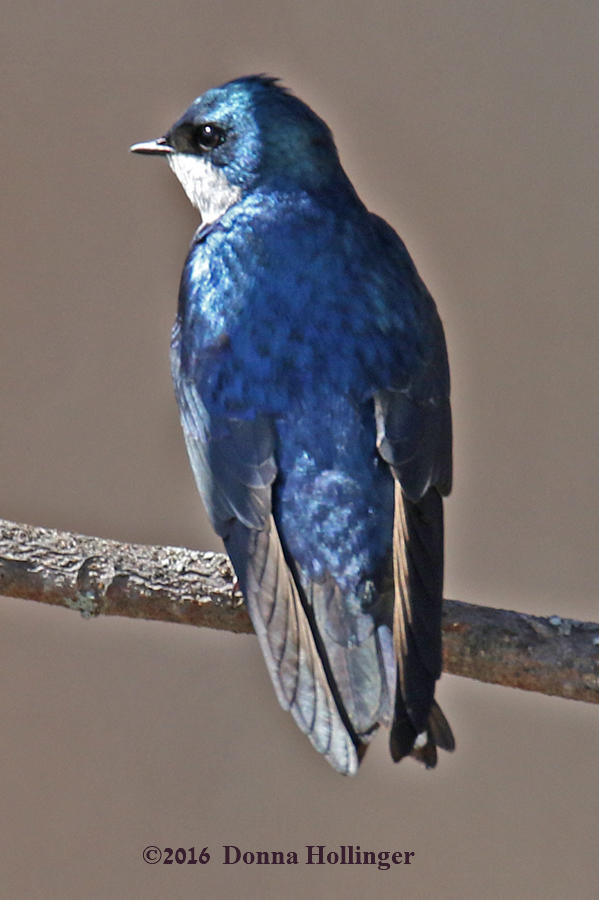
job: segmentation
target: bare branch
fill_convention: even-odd
[[[201,553],[181,548],[136,545],[13,523],[0,519],[0,594],[61,606],[80,611],[84,616],[113,615],[181,623],[247,633],[253,630],[241,597],[233,595],[234,574],[228,558],[222,554],[207,552]]]
[[[57,605],[80,611],[84,616],[113,615],[181,623],[251,634],[252,627],[240,594],[233,593],[234,573],[226,555],[178,548],[135,545],[12,523],[0,519],[0,594]],[[448,600],[444,603],[444,671],[488,682],[599,704],[599,625],[554,616],[546,618]]]

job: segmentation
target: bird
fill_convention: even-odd
[[[163,156],[201,217],[184,264],[171,343],[171,368],[189,460],[207,513],[230,558],[280,704],[337,772],[354,776],[378,726],[388,726],[390,755],[395,762],[410,755],[430,769],[437,764],[437,747],[451,752],[456,744],[450,727],[433,695],[442,664],[443,498],[452,488],[452,439],[448,359],[443,327],[434,302],[401,239],[387,222],[366,208],[343,169],[330,127],[304,102],[272,76],[254,75],[235,79],[199,95],[163,137],[131,146],[134,153]]]

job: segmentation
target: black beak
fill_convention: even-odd
[[[165,155],[175,152],[174,148],[169,143],[166,137],[162,137],[155,140],[135,144],[130,147],[130,152],[153,155]]]

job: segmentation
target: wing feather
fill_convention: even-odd
[[[375,398],[378,452],[389,465],[394,477],[393,579],[395,596],[393,610],[393,641],[397,667],[397,684],[391,738],[391,755],[397,760],[410,753],[430,767],[436,764],[436,745],[453,750],[454,742],[450,727],[434,699],[435,682],[441,673],[442,659],[441,634],[443,573],[443,519],[442,496],[451,489],[451,418],[449,402],[449,378],[445,346],[440,322],[435,319],[429,359],[415,378],[401,389],[380,391]]]
[[[175,381],[188,453],[197,484],[214,527],[223,538],[242,590],[280,705],[291,712],[298,726],[335,769],[345,774],[357,772],[359,739],[355,735],[327,669],[328,665],[309,609],[287,563],[272,511],[272,488],[277,471],[274,455],[275,434],[272,422],[266,416],[215,423],[210,421],[193,383],[176,377]]]
[[[346,725],[345,712],[336,700],[325,670],[326,661],[321,656],[314,631],[297,585],[286,562],[272,514],[264,530],[250,530],[237,521],[232,524],[225,543],[240,582],[270,675],[281,706],[291,712],[296,722],[315,747],[342,774],[354,774],[358,767],[357,742]]]

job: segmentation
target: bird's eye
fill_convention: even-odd
[[[196,135],[196,140],[199,148],[203,150],[208,150],[213,149],[222,143],[225,138],[224,131],[218,126],[212,123],[203,123],[198,127]]]

